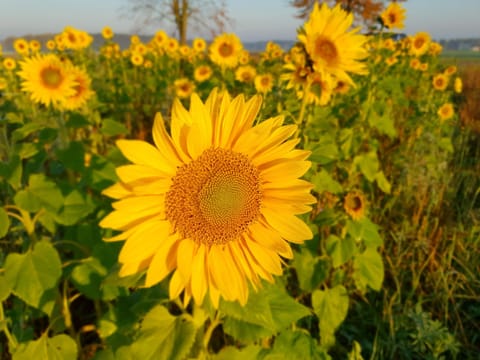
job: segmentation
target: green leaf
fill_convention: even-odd
[[[353,264],[354,266],[354,272],[353,276],[358,289],[365,291],[368,286],[374,290],[380,290],[384,279],[384,267],[382,259],[379,253],[374,248],[367,248],[364,252],[355,256]]]
[[[24,210],[32,212],[36,212],[43,207],[48,211],[54,213],[61,207],[64,201],[61,191],[55,183],[42,174],[32,174],[29,179],[29,186],[24,190],[19,191],[14,198],[14,203]]]
[[[261,346],[255,345],[250,345],[241,349],[235,348],[237,347],[229,346],[223,347],[221,351],[215,355],[211,356],[211,360],[237,360],[254,359],[258,359],[260,354],[263,349]]]
[[[391,185],[389,181],[387,180],[383,171],[379,171],[375,176],[375,180],[377,183],[377,184],[382,191],[387,194],[390,194],[391,192]]]
[[[376,152],[372,151],[368,153],[356,156],[354,159],[354,163],[358,166],[363,175],[371,182],[373,182],[377,173],[379,169],[379,163],[378,158]]]
[[[10,226],[10,220],[6,210],[2,207],[0,207],[0,238],[3,238],[8,232],[8,230]]]
[[[84,169],[84,150],[82,144],[74,141],[69,143],[68,147],[65,149],[58,149],[57,152],[58,159],[61,161],[66,168],[71,169],[75,171],[82,172]]]
[[[275,339],[273,349],[262,359],[267,360],[285,359],[294,360],[312,359],[319,360],[326,360],[330,359],[330,356],[318,346],[317,341],[309,335],[306,331],[292,330],[287,330],[280,333]]]
[[[68,120],[67,119],[66,126],[68,128],[83,128],[89,125],[90,124],[87,118],[83,115],[79,113],[71,113]]]
[[[334,268],[338,267],[350,260],[357,252],[357,247],[355,241],[351,236],[347,236],[343,239],[333,234],[328,236],[326,240],[326,247],[328,255],[332,258],[332,264]]]
[[[73,190],[70,194],[65,197],[63,205],[59,210],[57,215],[55,216],[55,220],[59,223],[65,225],[73,225],[86,216],[91,213],[94,209],[93,204],[89,201],[85,200],[83,195],[77,190]]]
[[[48,313],[53,307],[51,295],[53,290],[56,286],[62,272],[60,259],[57,251],[48,241],[41,241],[36,244],[32,251],[30,248],[25,254],[11,253],[7,256],[5,263],[5,278],[13,293],[30,305],[36,308],[41,309]]]
[[[147,360],[167,359],[171,360],[182,359],[186,358],[195,340],[195,335],[196,331],[193,322],[185,316],[180,316],[176,317],[169,314],[168,310],[164,306],[157,305],[149,311],[143,320],[138,337],[131,347],[133,353],[138,359]]]
[[[260,338],[273,335],[275,333],[284,329],[300,319],[311,314],[309,309],[297,302],[285,292],[285,290],[274,284],[264,283],[262,288],[257,292],[251,290],[247,304],[242,306],[237,302],[220,301],[220,311],[228,316],[224,324],[224,330],[231,335],[241,341],[253,341]]]
[[[323,345],[330,346],[335,343],[334,333],[346,317],[349,305],[349,299],[347,291],[344,286],[338,285],[332,288],[324,290],[315,290],[312,294],[312,307],[319,320],[319,326],[320,330],[321,342]]]
[[[381,117],[376,111],[370,111],[370,115],[368,120],[370,125],[375,128],[381,133],[385,134],[391,138],[391,139],[396,137],[397,133],[394,122],[392,117],[387,110]]]
[[[0,303],[7,299],[11,292],[12,291],[10,285],[7,281],[3,273],[0,273]],[[1,329],[1,325],[0,327]]]
[[[45,127],[44,124],[42,124],[34,122],[30,122],[21,127],[14,130],[11,136],[11,139],[13,143],[17,143],[18,141],[23,139],[34,132],[35,132]]]
[[[357,221],[348,220],[346,226],[347,233],[358,243],[362,241],[368,247],[376,248],[383,244],[383,239],[380,235],[378,231],[379,227],[366,217],[365,217]]]
[[[19,155],[17,153],[11,157],[9,162],[0,162],[0,176],[4,177],[7,181],[14,189],[18,189],[21,185],[22,172],[23,170],[22,166],[22,162]]]
[[[316,288],[327,278],[330,267],[330,261],[326,258],[314,257],[311,252],[302,247],[300,252],[296,252],[292,264],[295,269],[297,276],[300,288],[305,291],[310,292]]]
[[[339,159],[339,153],[337,145],[334,137],[330,135],[326,134],[321,136],[318,142],[313,143],[309,145],[308,149],[312,151],[312,153],[308,159],[321,165],[329,164]]]
[[[37,340],[20,344],[14,353],[12,359],[15,360],[69,360],[76,359],[78,351],[75,341],[70,337],[64,334],[57,335],[50,338],[45,334]]]
[[[314,175],[311,181],[315,186],[315,190],[320,193],[327,191],[331,193],[337,194],[343,192],[343,188],[340,183],[333,179],[331,175],[325,170],[321,169],[319,172]]]
[[[103,135],[108,136],[114,136],[128,134],[128,130],[125,125],[121,123],[111,119],[104,119],[102,123],[102,126],[101,131]]]

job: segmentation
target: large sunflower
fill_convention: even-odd
[[[239,38],[234,34],[223,34],[216,37],[212,43],[209,48],[209,54],[211,61],[223,68],[233,68],[237,66],[239,59],[240,54],[242,53],[243,47],[241,42]]]
[[[66,98],[74,96],[76,92],[75,87],[77,84],[75,80],[74,75],[68,72],[65,66],[58,57],[52,54],[44,55],[40,54],[24,60],[20,62],[21,69],[18,73],[19,77],[23,79],[21,86],[23,90],[29,92],[30,96],[33,101],[47,105],[52,104],[56,105],[61,102],[64,102]]]
[[[71,66],[68,68],[68,72],[73,75],[76,85],[74,86],[75,94],[67,98],[62,105],[63,108],[67,110],[73,110],[78,109],[85,105],[89,99],[93,96],[94,92],[90,89],[91,80],[88,74],[84,69],[75,66]]]
[[[399,4],[394,2],[389,5],[381,15],[382,23],[389,29],[394,29],[392,28],[403,29],[404,27],[404,21],[406,17],[405,14],[405,9]]]
[[[325,3],[320,7],[316,2],[309,19],[305,24],[303,33],[299,33],[298,38],[304,45],[307,52],[313,64],[314,69],[322,74],[329,73],[334,75],[340,80],[346,81],[353,85],[353,81],[347,73],[365,74],[367,72],[365,63],[358,61],[367,57],[368,53],[364,46],[367,39],[365,35],[357,34],[359,27],[349,32],[348,31],[353,21],[353,15],[346,12],[338,4],[331,10]]]
[[[215,88],[204,104],[195,92],[192,96],[189,112],[177,101],[173,105],[169,136],[161,115],[157,113],[153,128],[154,146],[140,140],[120,140],[116,143],[122,152],[133,164],[116,168],[120,182],[105,190],[104,194],[117,200],[113,205],[114,210],[100,222],[100,226],[123,231],[109,240],[126,240],[119,256],[122,277],[146,270],[145,286],[155,285],[173,272],[169,285],[170,298],[175,299],[184,290],[184,303],[188,302],[192,296],[197,304],[201,304],[208,292],[213,306],[218,306],[220,296],[227,300],[246,304],[250,283],[256,290],[263,279],[273,281],[272,275],[280,275],[282,271],[282,258],[293,258],[289,242],[300,243],[312,237],[311,229],[295,215],[310,212],[310,205],[316,201],[310,192],[313,185],[299,178],[310,168],[309,151],[294,149],[299,139],[290,139],[296,130],[296,125],[283,125],[283,116],[271,118],[255,126],[253,124],[261,106],[261,96],[255,96],[246,102],[242,94],[232,100],[227,93],[220,94]]]

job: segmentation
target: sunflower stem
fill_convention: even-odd
[[[10,350],[10,353],[14,353],[15,349],[16,349],[18,344],[15,338],[11,333],[8,327],[7,323],[7,319],[5,319],[3,305],[1,301],[0,304],[0,324],[4,324],[1,326],[0,330],[3,330],[8,342],[8,346]]]
[[[206,352],[208,352],[208,346],[212,335],[215,328],[222,323],[219,317],[219,313],[217,312],[214,319],[211,321],[206,331],[205,332],[203,339],[203,346]]]
[[[302,102],[299,115],[296,121],[297,126],[298,126],[296,134],[297,138],[302,132],[305,125],[305,113],[308,101],[307,102],[308,97],[308,93],[311,85],[309,81],[307,81],[306,86],[305,84],[302,100]]]

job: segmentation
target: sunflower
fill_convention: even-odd
[[[449,66],[444,70],[444,74],[448,76],[450,76],[456,73],[457,71],[457,67],[455,65],[451,65]]]
[[[139,53],[134,52],[134,53],[131,54],[130,59],[131,63],[136,66],[139,66],[143,64],[144,62],[144,57]]]
[[[331,10],[325,3],[320,7],[316,2],[309,19],[304,26],[304,33],[298,34],[298,39],[303,43],[315,70],[323,74],[330,73],[339,79],[346,81],[353,85],[353,81],[347,73],[366,74],[366,64],[358,61],[367,57],[368,53],[364,46],[367,40],[366,36],[358,34],[359,28],[347,32],[353,21],[353,15],[346,12],[338,4]]]
[[[21,85],[23,90],[29,92],[30,96],[33,101],[47,105],[52,104],[57,105],[69,97],[74,96],[76,92],[75,88],[76,84],[73,74],[68,73],[64,63],[56,56],[52,54],[44,55],[38,55],[28,58],[20,62],[21,69],[18,73],[19,77],[23,80]]]
[[[445,103],[439,108],[437,113],[442,121],[447,120],[453,117],[454,113],[454,109],[452,104],[450,103]]]
[[[113,38],[114,37],[114,33],[111,27],[109,26],[104,26],[101,31],[102,37],[107,40],[109,40]]]
[[[32,52],[32,53],[36,53],[40,51],[41,49],[41,45],[39,41],[37,40],[31,40],[29,43],[29,47]]]
[[[6,79],[2,77],[0,77],[0,91],[6,89],[8,85],[8,83]]]
[[[235,78],[236,80],[241,82],[248,83],[253,82],[256,75],[256,69],[254,66],[248,65],[242,65],[237,68],[235,72]]]
[[[323,106],[327,104],[331,99],[332,94],[336,86],[337,81],[330,74],[323,75],[317,72],[315,72],[308,75],[307,80],[307,86],[302,89],[297,90],[297,96],[301,99],[306,95],[306,101],[308,104],[312,104]],[[305,89],[308,85],[308,89],[305,95]]]
[[[363,193],[357,190],[353,190],[348,193],[344,198],[344,208],[347,214],[354,220],[359,220],[364,216],[366,208],[366,201]]]
[[[294,149],[299,140],[290,138],[296,131],[296,125],[283,125],[283,116],[278,116],[253,125],[261,106],[261,97],[257,95],[246,102],[242,94],[232,100],[227,92],[219,93],[215,88],[204,104],[194,92],[188,112],[178,100],[173,104],[169,136],[161,115],[157,113],[153,128],[154,146],[140,140],[118,140],[117,145],[121,151],[133,164],[116,168],[120,182],[104,190],[104,194],[117,200],[113,204],[114,210],[100,222],[100,226],[122,231],[108,241],[127,240],[119,254],[120,276],[132,275],[146,270],[145,287],[155,285],[172,273],[169,284],[170,299],[175,299],[183,292],[185,305],[192,298],[201,305],[207,292],[214,307],[218,307],[220,297],[229,301],[238,301],[243,305],[248,301],[249,283],[256,291],[261,285],[261,280],[274,281],[273,275],[282,274],[282,258],[291,259],[293,255],[289,242],[300,244],[313,236],[310,228],[296,216],[310,211],[315,199],[310,193],[313,185],[299,178],[310,168],[309,151]]]
[[[406,17],[405,14],[405,9],[400,6],[399,4],[394,2],[395,3],[390,3],[390,5],[384,10],[380,16],[385,27],[389,29],[397,28],[398,29],[404,29],[404,21]]]
[[[265,94],[266,93],[271,91],[273,87],[273,75],[269,73],[264,73],[266,74],[259,74],[255,76],[254,81],[254,85],[257,92]]]
[[[250,59],[250,55],[249,51],[244,49],[244,50],[241,51],[238,58],[238,61],[240,65],[246,65],[249,63]]]
[[[207,47],[206,41],[202,38],[195,38],[192,43],[192,47],[196,53],[204,53]]]
[[[67,98],[63,104],[62,103],[62,108],[69,110],[73,110],[77,109],[81,107],[91,98],[94,93],[90,88],[91,80],[89,76],[86,71],[76,66],[71,66],[66,70],[73,75],[76,85],[74,86],[75,94]]]
[[[18,54],[24,55],[28,55],[29,51],[29,48],[28,43],[25,39],[21,38],[14,40],[13,46],[15,50]]]
[[[223,68],[234,68],[238,63],[240,53],[241,54],[243,47],[241,42],[239,38],[234,34],[223,34],[216,37],[212,43],[209,48],[209,54],[211,61]]]
[[[174,81],[175,92],[177,97],[182,98],[186,98],[190,97],[195,89],[195,84],[192,82],[187,78],[181,78]]]
[[[47,49],[52,51],[53,50],[54,50],[56,46],[56,42],[53,40],[48,40],[46,43],[46,45]]]
[[[6,57],[3,61],[3,66],[8,70],[14,70],[16,67],[16,63],[15,59],[14,59],[10,57]]]
[[[198,82],[202,82],[208,80],[212,76],[213,72],[210,66],[206,65],[199,65],[194,71],[194,79]]]
[[[410,45],[410,53],[415,56],[420,56],[426,53],[429,48],[431,41],[430,35],[428,33],[424,32],[417,32],[419,33],[415,34],[411,40]]]
[[[463,88],[463,83],[461,78],[460,77],[456,77],[454,81],[454,91],[457,93],[461,93]]]
[[[441,91],[444,91],[447,87],[449,81],[449,77],[446,75],[442,73],[441,73],[434,76],[432,82],[434,89]]]

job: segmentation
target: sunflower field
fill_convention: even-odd
[[[442,47],[425,32],[403,37],[394,31],[403,27],[404,9],[394,2],[382,13],[383,26],[369,33],[352,26],[353,16],[338,6],[316,5],[297,35],[297,43],[287,50],[271,40],[260,53],[248,53],[235,33],[220,34],[211,41],[199,38],[184,46],[161,29],[146,42],[132,35],[128,49],[120,47],[110,26],[104,27],[101,47],[93,47],[91,34],[69,26],[46,43],[20,38],[14,42],[15,54],[0,53],[0,359],[47,359],[213,359],[476,359],[480,350],[480,164],[479,130],[462,121],[466,80],[459,65],[441,60]]]

